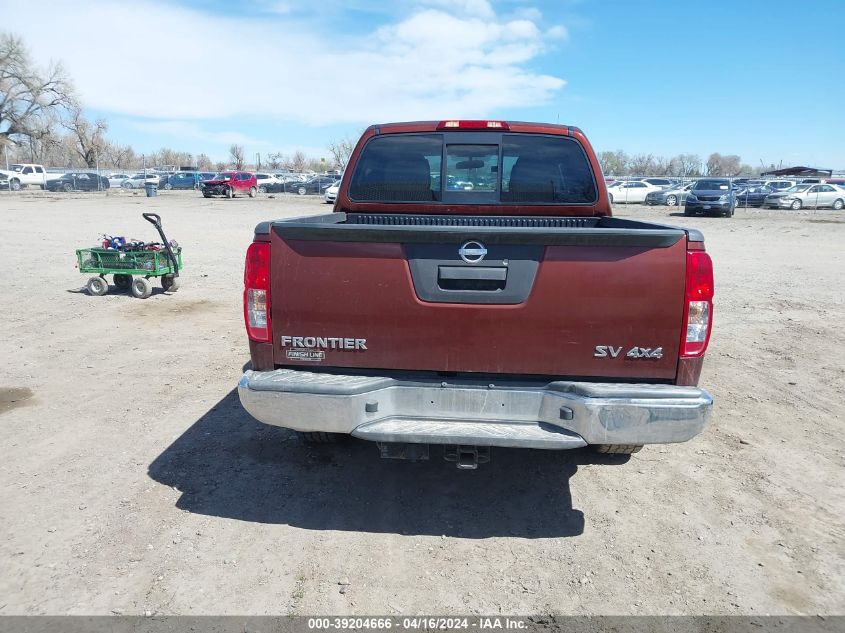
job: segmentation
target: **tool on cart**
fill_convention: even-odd
[[[167,292],[174,292],[180,287],[179,274],[182,267],[181,248],[177,242],[167,239],[163,230],[160,215],[152,213],[143,213],[142,217],[154,225],[161,238],[161,242],[144,242],[106,235],[102,239],[102,246],[91,248],[76,249],[79,272],[97,274],[88,280],[86,288],[90,295],[101,296],[108,292],[109,286],[105,275],[112,274],[115,287],[122,291],[127,291],[136,298],[148,298],[152,293],[152,286],[149,280],[153,277],[160,277],[162,288]]]

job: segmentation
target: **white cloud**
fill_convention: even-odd
[[[237,17],[234,12],[217,15],[149,0],[121,3],[94,0],[80,12],[78,2],[50,2],[50,10],[32,22],[27,3],[13,0],[4,4],[4,27],[22,35],[38,60],[63,59],[87,106],[110,113],[179,122],[181,136],[185,137],[185,121],[246,117],[279,119],[312,125],[355,124],[424,118],[477,117],[549,101],[564,84],[561,78],[531,71],[527,65],[545,50],[548,40],[565,35],[563,27],[541,28],[540,13],[524,10],[512,19],[499,18],[487,0],[427,0],[402,19],[356,37],[316,31],[312,22],[300,22],[289,16],[259,19]],[[268,4],[284,11],[290,5],[280,2]],[[191,133],[210,139],[198,126]]]
[[[195,121],[175,120],[162,120],[160,121],[127,121],[129,125],[143,132],[163,138],[174,137],[180,139],[202,141],[222,145],[236,144],[254,146],[265,146],[269,145],[267,141],[254,138],[237,131],[208,131]]]

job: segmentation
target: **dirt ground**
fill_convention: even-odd
[[[155,200],[121,191],[99,196],[0,192],[0,286],[3,333],[0,349],[0,614],[538,614],[845,614],[845,396],[844,213],[739,210],[733,219],[675,217],[678,209],[618,206],[616,214],[703,229],[716,269],[715,327],[701,382],[716,398],[712,422],[699,437],[685,444],[648,447],[628,461],[597,457],[588,451],[554,452],[495,449],[492,463],[465,472],[438,458],[420,464],[380,460],[373,445],[355,440],[334,448],[307,448],[291,433],[254,422],[240,407],[234,387],[248,358],[241,304],[243,254],[258,220],[328,211],[316,198],[284,197],[208,201],[192,193],[163,192]],[[166,232],[184,246],[183,287],[175,294],[156,293],[146,301],[115,293],[96,298],[79,291],[87,278],[75,270],[74,248],[92,245],[102,231],[153,240],[155,232],[139,213],[154,210],[163,215]]]

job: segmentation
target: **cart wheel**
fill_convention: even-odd
[[[180,282],[179,278],[172,274],[162,275],[160,282],[162,287],[165,291],[174,292],[180,288]]]
[[[132,282],[132,276],[127,274],[114,274],[113,276],[114,284],[119,290],[124,292],[129,290],[129,288]]]
[[[152,287],[150,283],[146,278],[139,277],[132,280],[130,287],[130,292],[135,298],[144,299],[148,298],[152,293]]]
[[[89,294],[96,296],[100,296],[105,295],[108,291],[108,284],[105,278],[99,277],[90,277],[86,285],[86,288]]]

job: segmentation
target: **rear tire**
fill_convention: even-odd
[[[128,291],[130,286],[132,282],[132,276],[127,274],[114,274],[113,277],[114,284],[118,290],[125,292]]]
[[[152,287],[149,281],[144,277],[134,278],[130,286],[130,292],[133,297],[140,299],[147,299],[152,293]]]
[[[333,443],[337,442],[340,434],[324,432],[298,432],[300,439],[307,444],[320,444]]]
[[[842,199],[838,199],[833,202],[832,208],[837,211],[842,209],[845,205],[845,201],[842,200]]]
[[[227,187],[226,192],[226,197],[230,199],[232,199],[234,196],[234,191],[232,187]]]
[[[249,192],[249,194],[248,194],[250,198],[255,198],[257,194],[257,192],[256,187],[250,187]]]
[[[594,448],[598,453],[607,454],[619,454],[630,455],[639,452],[643,447],[643,445],[628,444],[628,445],[606,445],[595,445]]]
[[[171,274],[163,275],[160,280],[162,288],[166,291],[173,292],[177,291],[180,287],[180,282],[179,278]]]
[[[108,282],[102,277],[90,277],[86,285],[86,289],[89,294],[93,296],[100,296],[105,295],[108,291]]]

